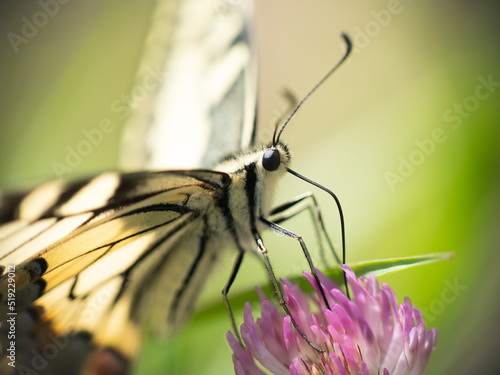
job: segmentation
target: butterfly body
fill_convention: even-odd
[[[135,356],[139,347],[141,328],[149,322],[164,336],[169,336],[187,320],[214,264],[227,255],[252,251],[256,248],[255,236],[266,227],[260,219],[269,212],[274,187],[289,165],[290,153],[283,143],[266,147],[256,148],[224,160],[213,170],[198,170],[143,172],[124,174],[109,172],[84,181],[67,183],[59,181],[50,182],[18,197],[3,197],[0,213],[4,225],[0,226],[0,262],[3,272],[0,279],[2,317],[8,313],[7,291],[10,280],[15,282],[17,300],[14,310],[18,320],[17,334],[25,337],[26,343],[16,349],[21,365],[33,368],[34,353],[42,353],[53,340],[67,344],[55,360],[49,360],[41,373],[66,373],[66,363],[79,363],[75,368],[95,365],[82,357],[93,358],[104,350],[126,368],[128,360]],[[279,152],[279,167],[271,171],[263,167],[264,153],[270,148]],[[3,355],[8,348],[7,333],[8,325],[2,323],[0,330]],[[12,279],[7,271],[13,264],[16,268]]]

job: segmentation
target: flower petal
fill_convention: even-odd
[[[263,375],[254,360],[259,361],[261,365],[274,374],[311,375],[319,374],[338,375],[358,374],[409,375],[419,375],[423,373],[431,353],[436,348],[437,332],[435,328],[427,331],[421,311],[407,297],[399,307],[394,291],[384,282],[380,287],[374,275],[357,278],[348,266],[343,265],[354,298],[350,301],[333,282],[318,271],[318,275],[331,309],[327,309],[316,281],[308,272],[303,273],[316,291],[316,295],[307,297],[296,285],[282,278],[284,295],[293,318],[310,341],[326,352],[320,353],[313,349],[294,327],[290,316],[283,316],[280,310],[267,299],[262,291],[258,290],[261,307],[261,317],[255,321],[249,304],[245,304],[244,321],[239,330],[248,349],[242,348],[231,333],[227,333],[227,339],[233,351],[234,370],[237,375]],[[316,312],[311,314],[311,303]]]
[[[230,331],[226,333],[226,338],[233,352],[233,359],[235,371],[236,375],[245,374],[265,375],[257,366],[254,361],[253,357],[249,351],[244,349],[236,339]]]
[[[287,374],[287,369],[267,348],[253,320],[250,304],[246,302],[244,312],[244,323],[242,324],[240,329],[243,341],[247,346],[253,357],[259,361],[262,365],[275,374]]]

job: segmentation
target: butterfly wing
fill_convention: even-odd
[[[51,182],[27,193],[0,197],[0,271],[1,314],[9,312],[9,266],[15,266],[17,329],[17,363],[27,372],[68,373],[69,369],[81,368],[91,352],[91,367],[96,368],[105,363],[115,363],[116,374],[135,353],[140,332],[138,324],[147,309],[163,324],[166,335],[187,316],[194,295],[202,284],[213,259],[207,255],[203,216],[187,209],[181,195],[195,188],[205,193],[222,184],[220,173],[196,171],[188,173],[163,173],[124,175],[106,174],[92,180],[69,183]],[[248,2],[221,2],[217,4],[188,1],[159,1],[151,19],[151,30],[145,42],[144,56],[139,63],[136,81],[130,92],[144,87],[144,80],[151,72],[163,82],[147,92],[147,98],[133,103],[133,110],[127,121],[121,166],[129,170],[139,169],[212,166],[220,156],[253,143],[255,134],[256,81],[255,62],[249,30],[251,10],[241,8]],[[0,329],[3,362],[10,347],[6,336],[10,325],[3,323]],[[0,362],[1,373],[8,373],[8,364]],[[161,263],[162,256],[169,257],[170,262]],[[162,263],[164,268],[153,268]]]
[[[224,183],[224,174],[210,171],[179,171],[125,174],[105,173],[89,180],[70,183],[52,182],[10,199],[4,196],[0,214],[4,222],[0,229],[0,262],[3,273],[0,279],[2,317],[10,311],[16,313],[17,352],[19,364],[33,367],[33,350],[43,357],[48,348],[66,345],[54,362],[45,357],[47,373],[67,373],[68,365],[83,361],[82,349],[90,353],[93,348],[107,348],[106,355],[112,355],[119,366],[125,366],[125,358],[133,358],[138,348],[140,333],[148,307],[152,305],[152,299],[156,299],[156,320],[161,322],[167,334],[181,324],[201,281],[201,274],[208,272],[213,256],[201,257],[207,231],[205,218]],[[9,325],[2,322],[1,333],[3,359],[7,354]],[[15,286],[15,303],[9,311],[9,287]]]
[[[140,87],[153,69],[162,80],[148,90],[146,99],[134,103],[133,109],[126,122],[121,161],[122,168],[133,169],[212,168],[224,154],[237,151],[254,143],[257,89],[256,59],[251,34],[252,3],[248,1],[238,2],[231,1],[209,2],[191,0],[179,2],[175,7],[169,2],[158,2],[145,43],[144,53],[139,64],[135,86]],[[174,7],[175,16],[171,16]]]

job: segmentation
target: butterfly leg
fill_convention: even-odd
[[[233,283],[235,279],[241,265],[243,259],[244,251],[240,250],[234,263],[232,268],[231,273],[222,291],[223,298],[228,314],[230,318],[232,330],[235,334],[240,344],[243,346],[243,342],[242,341],[238,330],[236,326],[235,318],[229,303],[228,296],[229,290]]]
[[[316,235],[320,248],[320,252],[323,263],[327,266],[328,264],[325,257],[323,242],[320,235],[323,234],[329,248],[333,254],[337,263],[342,264],[343,263],[337,254],[323,221],[320,208],[314,195],[312,192],[307,192],[299,196],[272,209],[269,215],[269,217],[273,223],[278,224],[285,221],[306,210],[310,212]]]
[[[282,227],[277,224],[266,219],[261,216],[260,220],[271,229],[275,232],[283,235],[288,237],[296,239],[299,243],[303,251],[305,257],[309,265],[311,273],[313,276],[321,292],[324,301],[327,308],[331,309],[319,279],[317,275],[316,269],[314,265],[309,252],[304,241],[303,241],[302,237]]]
[[[290,316],[292,324],[297,331],[308,344],[315,350],[320,353],[325,352],[319,348],[314,344],[310,340],[301,329],[290,312],[288,305],[285,300],[281,289],[279,285],[271,265],[267,254],[268,252],[264,245],[262,240],[259,234],[255,231],[254,235],[258,248],[259,253],[263,256],[265,265],[274,288],[277,294],[279,302],[286,314]]]
[[[327,243],[335,258],[336,262],[340,265],[345,263],[345,257],[341,260],[334,248],[333,244],[327,231],[324,224],[319,206],[313,193],[308,192],[278,206],[271,210],[269,216],[274,224],[278,224],[293,217],[298,214],[306,210],[310,212],[315,229],[317,238],[319,243],[322,262],[328,267],[324,253],[323,243],[322,243],[320,234],[322,233],[326,239]],[[350,297],[349,290],[347,286],[347,278],[344,271],[344,284],[346,287],[346,294],[349,299]],[[285,228],[281,228],[278,232],[289,236],[281,231]],[[290,236],[295,238],[296,234],[290,235]],[[303,250],[305,245],[304,243]]]

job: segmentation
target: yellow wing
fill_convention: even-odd
[[[0,270],[1,316],[15,318],[15,357],[17,370],[27,373],[76,373],[85,366],[87,373],[125,373],[129,359],[137,354],[141,327],[154,299],[158,302],[169,331],[181,324],[192,304],[192,296],[213,262],[214,254],[204,255],[208,233],[206,218],[223,188],[226,174],[202,170],[194,171],[145,172],[130,174],[104,173],[90,180],[69,183],[51,182],[22,195],[3,197],[0,209]],[[7,374],[14,369],[8,365],[10,326],[3,319],[0,330],[2,350],[1,374]]]

